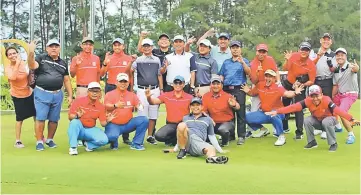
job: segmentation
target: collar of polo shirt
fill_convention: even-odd
[[[202,56],[203,55],[199,55],[200,57],[208,59],[210,58],[210,54],[209,54]]]
[[[184,95],[184,91],[182,89],[181,93],[181,97],[182,99]],[[176,97],[175,91],[173,91],[173,97]]]
[[[181,54],[181,55],[185,55],[185,51],[183,50]],[[175,51],[174,50],[173,55],[177,55]]]
[[[217,52],[220,53],[224,53],[228,54],[230,51],[229,47],[226,47],[228,48],[224,51],[225,52],[221,51],[220,46],[217,46]]]

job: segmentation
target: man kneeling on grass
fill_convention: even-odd
[[[336,114],[343,118],[351,122],[351,126],[360,125],[360,121],[354,119],[352,116],[335,105],[328,96],[323,96],[321,88],[317,85],[312,85],[309,89],[309,96],[304,100],[291,105],[286,107],[280,108],[275,111],[267,112],[266,115],[276,116],[278,114],[285,114],[300,111],[307,107],[311,113],[311,116],[307,117],[304,121],[304,126],[306,130],[307,139],[308,143],[303,149],[308,149],[315,148],[318,146],[316,141],[314,137],[314,129],[321,129],[326,131],[328,144],[330,145],[329,152],[335,152],[338,146],[336,141],[336,137],[334,128],[337,123]]]
[[[224,164],[228,162],[228,157],[224,156],[216,157],[216,150],[221,153],[226,153],[219,145],[216,138],[214,131],[214,127],[212,119],[206,115],[202,111],[202,102],[200,98],[196,97],[192,99],[190,106],[191,114],[187,115],[183,117],[183,122],[178,125],[177,130],[177,137],[178,143],[174,149],[170,149],[164,150],[165,153],[174,152],[178,151],[178,146],[180,149],[179,153],[177,156],[178,159],[182,159],[186,157],[186,153],[188,153],[192,156],[200,156],[207,155],[206,161],[207,163]],[[212,145],[206,143],[207,135]]]
[[[78,153],[77,149],[78,141],[76,140],[84,140],[85,150],[89,152],[93,151],[95,149],[107,144],[108,143],[108,139],[105,133],[99,128],[95,127],[97,118],[99,119],[102,126],[105,127],[108,121],[111,121],[115,116],[111,113],[106,116],[105,112],[105,108],[103,104],[99,101],[101,94],[101,88],[99,83],[95,82],[91,82],[88,86],[87,96],[78,98],[72,103],[69,113],[69,120],[71,120],[68,130],[69,142],[70,145],[69,152],[70,155],[77,155]]]

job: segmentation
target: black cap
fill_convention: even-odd
[[[233,40],[235,41],[231,41],[230,46],[231,47],[236,45],[240,47],[242,47],[242,42],[241,41],[237,41]]]
[[[328,37],[328,38],[332,39],[332,37],[330,33],[324,33],[322,37],[323,38]]]
[[[310,51],[311,49],[311,44],[308,42],[302,42],[299,46],[300,49],[305,48],[309,49]]]
[[[164,33],[162,33],[158,38],[158,40],[162,38],[163,37],[167,37],[165,38],[170,39],[168,35]]]

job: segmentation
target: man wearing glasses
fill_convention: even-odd
[[[144,92],[150,105],[158,105],[164,103],[166,107],[166,114],[167,112],[166,121],[166,125],[160,128],[155,134],[155,139],[160,142],[165,142],[166,145],[172,145],[174,146],[177,142],[176,134],[176,130],[178,125],[182,120],[185,115],[189,114],[189,107],[192,96],[184,92],[185,80],[182,76],[179,75],[174,78],[172,88],[173,86],[174,90],[170,92],[166,92],[162,94],[158,97],[152,97],[152,94],[149,88]]]
[[[70,145],[69,152],[70,155],[78,155],[77,146],[77,140],[83,140],[84,142],[86,152],[91,152],[95,149],[105,145],[108,143],[108,139],[106,135],[100,128],[96,127],[96,120],[99,119],[101,125],[105,127],[107,123],[115,117],[115,115],[111,113],[106,116],[105,111],[105,107],[99,100],[101,96],[101,85],[97,82],[91,82],[88,86],[87,96],[78,98],[72,104],[68,115],[70,122],[68,130],[69,144]]]

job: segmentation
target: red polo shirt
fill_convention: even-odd
[[[107,83],[115,85],[117,83],[116,78],[119,73],[127,73],[129,77],[129,73],[125,71],[128,64],[132,60],[131,56],[127,55],[123,52],[120,53],[114,53],[110,58],[110,62],[107,64],[106,69],[107,73],[108,71],[108,78]]]
[[[283,96],[286,90],[281,86],[279,86],[274,83],[267,87],[265,81],[261,81],[263,82],[260,82],[249,92],[252,96],[259,95],[260,100],[261,104],[261,108],[263,112],[267,112],[283,107],[283,104],[281,99]]]
[[[253,84],[257,84],[257,83],[265,80],[264,72],[269,69],[273,69],[276,73],[278,70],[275,60],[270,56],[266,56],[264,60],[261,62],[257,59],[257,57],[254,58],[251,63],[251,73],[250,78]],[[262,66],[262,68],[263,70],[258,71],[258,67],[261,63]]]
[[[81,116],[80,120],[82,123],[84,127],[91,128],[95,126],[96,124],[96,120],[99,118],[100,121],[106,121],[105,107],[98,99],[93,105],[88,96],[84,96],[86,97],[82,97],[75,99],[73,103],[72,103],[69,111],[68,114],[76,114],[76,113],[78,109],[82,109],[86,112]]]
[[[87,85],[91,82],[99,82],[100,78],[100,60],[98,56],[92,54],[88,54],[84,52],[81,52],[79,56],[79,57],[83,59],[81,64],[80,65],[76,65],[76,63],[78,56],[73,57],[72,60],[70,67],[70,72],[76,74],[76,79],[77,85]]]
[[[116,116],[111,122],[118,125],[123,125],[129,122],[133,117],[133,113],[134,107],[135,107],[139,104],[139,100],[136,94],[132,93],[134,92],[125,91],[121,92],[118,88],[109,92],[105,95],[105,104],[115,104],[119,101],[121,101],[125,102],[125,106],[122,108],[117,108],[112,112],[115,112]]]
[[[213,93],[214,92],[207,92],[202,98],[203,110],[208,113],[215,123],[220,123],[227,122],[231,121],[234,117],[234,112],[230,106],[229,105],[228,101],[232,96],[222,90],[215,97]]]
[[[171,123],[178,123],[182,121],[184,116],[188,114],[189,114],[190,110],[189,106],[192,98],[193,98],[193,96],[184,92],[182,92],[182,96],[179,98],[177,98],[174,91],[170,91],[172,92],[166,92],[160,95],[158,98],[165,104],[167,113],[166,120]]]
[[[287,80],[292,84],[296,81],[296,77],[298,77],[302,75],[308,74],[309,78],[309,82],[310,81],[314,82],[316,75],[316,67],[314,63],[311,59],[307,58],[307,60],[305,61],[301,61],[301,55],[298,51],[297,53],[293,53],[289,60],[287,62],[286,66],[288,71]]]
[[[329,107],[330,104],[334,104],[331,100],[329,97],[324,95],[321,100],[321,103],[317,106],[312,103],[312,99],[310,96],[308,97],[304,100],[295,104],[293,104],[289,106],[278,109],[277,108],[277,113],[284,114],[301,111],[303,109],[307,107],[311,113],[312,116],[316,118],[320,121],[327,117],[332,116],[338,115],[345,119],[350,121],[352,117],[352,116],[335,105],[334,105],[335,107],[332,114]]]

